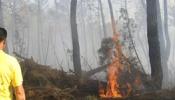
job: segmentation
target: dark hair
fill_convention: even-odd
[[[3,28],[0,27],[0,42],[3,42],[1,41],[6,40],[7,36],[7,31]]]

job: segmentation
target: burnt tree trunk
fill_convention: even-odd
[[[75,74],[78,76],[81,76],[81,71],[82,73],[81,68],[80,53],[79,43],[78,34],[77,27],[76,18],[76,14],[77,8],[76,10],[77,6],[77,0],[71,0],[70,15],[70,22],[71,26],[72,38],[73,52],[73,62]]]
[[[155,85],[155,89],[161,89],[162,83],[163,74],[162,71],[161,62],[160,45],[158,33],[158,22],[157,18],[158,20],[157,11],[157,2],[158,4],[157,0],[147,0],[147,32],[149,48],[149,53],[151,68],[151,73],[152,79]]]
[[[105,37],[107,37],[107,34],[105,21],[103,9],[102,1],[100,0],[98,0],[100,7],[100,12],[102,20],[103,32]]]
[[[113,13],[113,9],[112,5],[111,0],[108,0],[109,7],[111,19],[112,26],[113,34],[116,34],[117,33],[115,21],[114,14]]]

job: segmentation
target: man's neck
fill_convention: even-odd
[[[2,42],[0,44],[0,50],[3,50],[4,46]]]

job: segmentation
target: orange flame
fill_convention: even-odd
[[[99,88],[99,93],[100,97],[105,98],[122,98],[131,95],[131,92],[137,95],[139,95],[141,91],[140,90],[144,89],[144,87],[141,80],[140,71],[137,72],[134,78],[134,80],[127,80],[126,82],[122,83],[121,78],[120,78],[122,74],[120,74],[126,71],[124,67],[125,65],[121,62],[126,58],[123,54],[122,51],[122,47],[119,42],[119,34],[115,34],[112,38],[112,39],[115,44],[115,48],[112,49],[108,52],[111,58],[112,58],[111,62],[107,67],[107,85],[105,89],[100,83]],[[129,66],[128,69],[128,75],[131,74],[131,70]],[[130,66],[129,64],[126,65]]]
[[[108,76],[107,89],[106,96],[109,97],[122,97],[122,95],[120,93],[119,89],[119,85],[117,81],[115,80],[118,80],[119,70],[118,68],[120,64],[118,60],[117,62],[117,58],[116,61],[115,61],[110,65],[108,67]]]
[[[121,69],[122,69],[121,67],[122,65],[120,60],[121,58],[122,53],[121,50],[121,45],[119,43],[119,37],[118,39],[119,35],[118,34],[114,35],[112,39],[113,39],[113,40],[116,44],[115,49],[115,53],[111,56],[113,56],[111,64],[108,66],[107,71],[107,79],[108,77],[106,92],[105,94],[105,90],[103,90],[100,86],[100,91],[99,89],[100,95],[101,97],[120,98],[122,97],[122,94],[120,93],[119,86],[118,82],[117,82],[119,78],[119,74]],[[111,50],[110,53],[112,53]]]

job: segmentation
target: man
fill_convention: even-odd
[[[23,79],[20,66],[17,60],[13,57],[5,53],[3,50],[5,48],[6,44],[7,32],[4,28],[0,28],[0,100],[13,100],[13,90],[16,98],[16,100],[25,100],[25,94],[24,89],[22,83],[23,83]]]

